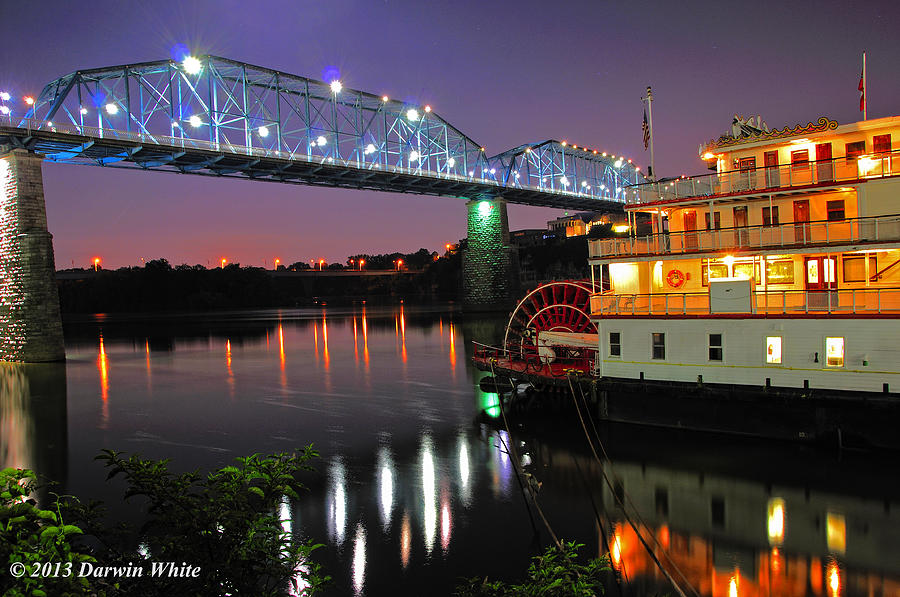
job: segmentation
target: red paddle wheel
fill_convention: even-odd
[[[597,329],[590,317],[590,297],[594,290],[590,281],[568,280],[542,284],[524,296],[517,305],[508,322],[503,347],[511,358],[532,361],[537,358],[548,367],[555,363],[554,369],[567,366],[587,372],[597,350]]]

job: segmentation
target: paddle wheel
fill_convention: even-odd
[[[595,359],[598,348],[598,330],[590,318],[590,297],[594,290],[590,281],[568,280],[542,284],[524,296],[515,307],[508,322],[502,346],[498,349],[483,348],[475,354],[476,365],[498,367],[513,378],[527,378],[535,383],[544,380],[565,378],[568,373],[573,371],[581,375],[594,375]]]

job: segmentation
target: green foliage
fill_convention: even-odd
[[[584,545],[564,541],[562,552],[555,545],[548,548],[544,554],[533,557],[527,572],[527,579],[522,584],[509,584],[502,581],[491,581],[477,578],[469,579],[459,586],[455,594],[459,597],[591,597],[603,594],[604,590],[601,580],[602,573],[610,570],[606,557],[589,559],[584,565],[578,561],[577,550]]]
[[[78,578],[77,571],[82,562],[94,562],[95,558],[74,549],[71,541],[83,531],[77,526],[65,522],[58,495],[53,498],[53,510],[42,510],[31,496],[38,489],[35,474],[29,470],[8,468],[0,471],[0,567],[0,593],[7,597],[85,594],[92,591],[96,595],[106,595],[103,591],[92,585],[88,578]],[[16,564],[25,565],[21,578],[14,578],[10,567]],[[35,567],[48,564],[52,564],[43,574]]]
[[[125,498],[141,497],[146,500],[148,519],[140,531],[142,550],[154,562],[183,562],[200,568],[196,577],[144,577],[127,580],[130,594],[153,595],[195,594],[212,595],[283,595],[288,588],[300,582],[307,587],[306,594],[311,594],[327,580],[309,556],[319,545],[299,541],[283,529],[279,511],[283,500],[297,499],[303,486],[296,478],[301,471],[312,470],[307,462],[318,454],[310,447],[298,454],[255,455],[237,459],[236,463],[202,476],[196,472],[174,474],[168,470],[168,462],[144,459],[137,455],[126,457],[114,451],[105,451],[98,457],[110,469],[108,478],[123,476],[127,486]],[[133,551],[119,549],[107,555],[114,565],[124,565],[141,557]]]

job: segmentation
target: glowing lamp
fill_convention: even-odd
[[[530,153],[532,151],[530,147],[527,147],[525,150],[526,153]]]
[[[414,162],[418,160],[420,156],[418,152],[416,151],[412,151],[409,155],[409,160],[410,162]]]
[[[447,163],[448,167],[452,167],[451,168],[455,166],[455,159],[451,157],[451,158],[448,159]]]
[[[365,155],[369,155],[375,152],[376,148],[374,144],[370,143],[365,147],[364,152]]]
[[[193,115],[189,118],[189,122],[192,126],[196,128],[202,126],[203,123],[200,117],[196,115]]]
[[[567,186],[569,185],[569,182],[566,176],[561,176],[563,177],[560,177],[559,181],[562,185]]]
[[[430,105],[426,105],[425,107],[425,111],[426,113],[430,113],[432,111],[432,107],[431,109]]]
[[[34,99],[34,98],[30,96],[26,96],[25,98],[24,96],[24,102],[28,105],[33,105],[35,100]]]
[[[492,175],[496,173],[496,170],[493,168],[492,167],[489,171]]]
[[[85,115],[86,115],[88,111],[86,108],[82,107],[81,107],[79,111],[80,111],[80,114]]]
[[[10,112],[9,108],[6,106],[0,106],[0,113],[2,113],[4,115],[8,115]]]
[[[182,65],[185,71],[189,74],[195,74],[201,71],[202,65],[201,61],[197,58],[192,56],[188,56],[183,60]]]
[[[487,201],[481,201],[478,205],[478,210],[481,215],[485,216],[489,214],[492,208],[491,202]]]
[[[447,243],[445,246],[446,250],[448,250],[449,251],[451,247],[451,244]]]
[[[417,110],[412,108],[406,112],[406,116],[409,121],[417,121],[419,118],[419,114]]]
[[[327,140],[325,136],[318,136],[316,140],[317,145],[322,146],[326,145],[327,144]]]
[[[382,96],[382,101],[385,102],[389,101],[389,97],[387,95],[383,95],[385,96]]]
[[[9,93],[7,92],[0,92],[0,100],[5,101],[9,101],[11,97]]]
[[[261,137],[267,137],[269,133],[268,127],[266,126],[261,126],[258,128],[258,132],[260,136]]]
[[[716,155],[711,152],[706,152],[702,155],[702,159],[706,160],[710,160],[715,159]]]
[[[342,89],[342,84],[339,80],[335,80],[330,83],[330,85],[331,91],[336,94],[340,92]]]
[[[614,163],[614,167],[619,168],[622,166],[623,162],[621,158],[615,161],[617,162]]]
[[[105,105],[105,109],[106,111],[109,115],[113,115],[117,114],[119,110],[118,106],[114,103],[109,103]]]

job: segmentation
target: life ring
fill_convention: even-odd
[[[674,288],[678,288],[682,286],[685,282],[686,278],[685,274],[681,271],[677,269],[673,269],[668,272],[666,278],[668,285]]]

